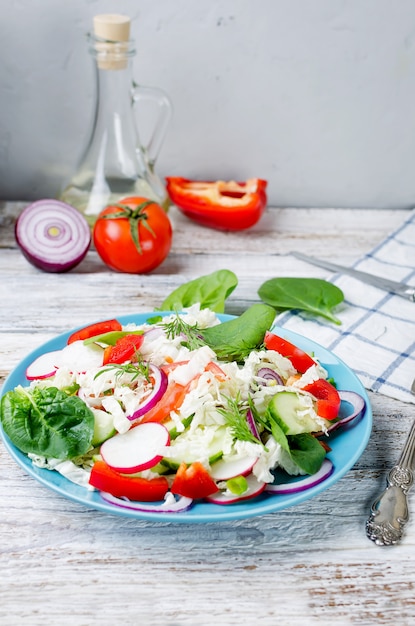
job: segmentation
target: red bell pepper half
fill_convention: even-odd
[[[225,181],[210,182],[206,181],[194,181],[180,177],[166,177],[167,191],[172,202],[189,218],[205,226],[218,229],[235,231],[249,228],[258,222],[266,207],[267,201],[266,189],[267,181],[255,178],[249,179],[245,182]]]
[[[131,500],[153,502],[163,500],[168,488],[168,482],[166,478],[162,476],[150,479],[146,479],[138,476],[126,476],[112,469],[103,461],[96,461],[92,468],[89,480],[89,483],[98,490],[110,493],[117,498],[125,497]]]
[[[87,326],[75,332],[68,338],[67,343],[70,344],[76,341],[89,339],[89,338],[113,331],[121,331],[122,327],[121,323],[115,319],[114,319],[104,321],[95,323]]]

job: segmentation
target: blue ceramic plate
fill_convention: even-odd
[[[362,418],[355,424],[344,430],[339,429],[330,436],[331,452],[327,455],[334,465],[334,472],[321,483],[305,491],[286,495],[273,495],[263,494],[251,500],[229,505],[222,505],[200,502],[185,512],[171,513],[140,512],[121,508],[104,502],[97,491],[91,492],[69,481],[57,472],[38,468],[21,452],[13,445],[0,427],[0,434],[8,451],[20,467],[42,484],[54,492],[88,507],[110,514],[116,514],[138,519],[182,523],[216,522],[242,519],[272,513],[301,503],[317,495],[331,487],[349,471],[361,456],[367,445],[372,430],[372,413],[367,395],[357,376],[336,356],[316,343],[295,333],[280,328],[280,334],[305,351],[314,354],[336,382],[339,390],[347,390],[359,393],[366,400],[366,409]],[[15,369],[6,380],[1,394],[3,394],[19,385],[27,385],[25,373],[27,366],[37,357],[43,353],[63,348],[72,331],[56,337],[28,355]],[[141,324],[155,313],[141,313],[135,315],[123,316],[118,318],[122,324],[132,323]],[[234,317],[229,315],[220,315],[220,320],[225,321]],[[278,334],[278,327],[273,328]]]

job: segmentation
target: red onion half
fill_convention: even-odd
[[[15,234],[16,241],[25,257],[32,265],[46,272],[59,273],[68,271],[80,263],[86,255],[91,241],[91,233],[89,225],[81,213],[68,204],[52,199],[44,199],[31,204],[24,209],[16,221]]]

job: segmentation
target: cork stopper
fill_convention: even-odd
[[[97,56],[98,68],[108,70],[116,70],[126,68],[128,63],[128,57],[131,52],[129,48],[130,38],[130,29],[131,19],[127,16],[116,14],[95,15],[93,19],[94,29],[94,37],[96,38],[95,49]]]
[[[93,18],[95,36],[101,39],[113,42],[128,42],[130,37],[130,27],[131,21],[129,17],[127,16],[116,14],[105,14],[103,15],[98,15]]]

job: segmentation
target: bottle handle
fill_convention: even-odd
[[[170,100],[166,93],[161,89],[133,84],[132,97],[134,105],[146,102],[152,104],[154,115],[154,104],[156,108],[155,118],[153,122],[153,128],[149,138],[146,144],[139,147],[139,149],[144,150],[150,167],[153,167],[158,156],[163,142],[165,138],[167,130],[172,114],[172,105]]]

